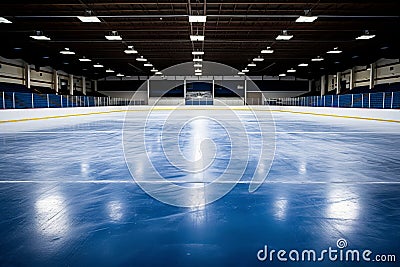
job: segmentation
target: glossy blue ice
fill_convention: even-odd
[[[133,181],[124,160],[121,134],[123,114],[93,115],[80,124],[69,124],[73,119],[54,119],[64,124],[48,126],[48,121],[21,122],[19,131],[7,132],[13,123],[0,125],[0,259],[0,266],[314,266],[397,266],[400,259],[400,133],[397,123],[391,123],[320,117],[300,114],[274,113],[277,133],[276,155],[267,181],[254,193],[248,193],[248,183],[239,184],[225,197],[205,207],[177,208],[158,202],[144,193]],[[266,245],[271,249],[297,250],[312,249],[320,251],[329,247],[337,248],[335,243],[340,237],[347,240],[349,249],[371,250],[374,254],[397,254],[397,263],[331,262],[327,260],[317,263],[301,262],[257,261],[257,252]],[[216,137],[224,132],[220,127],[213,127],[208,130]]]

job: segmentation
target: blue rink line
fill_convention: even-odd
[[[131,177],[124,160],[121,131],[123,123],[118,116],[87,123],[29,132],[0,133],[0,181],[32,181],[25,183],[7,182],[0,185],[0,266],[314,266],[397,266],[399,263],[331,262],[327,260],[320,262],[259,262],[256,253],[266,245],[271,249],[299,250],[310,249],[321,250],[336,246],[339,237],[347,240],[349,249],[370,250],[375,254],[395,254],[400,260],[400,161],[399,156],[400,144],[399,133],[392,129],[385,130],[386,122],[376,123],[382,128],[358,128],[345,118],[336,124],[304,115],[309,120],[299,121],[299,115],[281,114],[276,118],[277,138],[275,159],[266,182],[256,192],[249,194],[247,177],[223,198],[205,207],[179,208],[161,203],[144,193]],[[223,130],[213,126],[216,136]],[[170,177],[185,183],[185,178]]]

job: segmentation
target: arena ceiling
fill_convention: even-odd
[[[137,61],[135,57],[144,56],[158,71],[176,64],[193,60],[192,51],[203,51],[204,55],[198,56],[204,60],[223,63],[241,70],[248,67],[248,75],[278,75],[292,68],[297,70],[295,76],[305,78],[317,77],[324,73],[332,73],[356,65],[365,65],[379,58],[399,58],[400,1],[394,1],[281,1],[248,1],[244,0],[210,1],[145,0],[132,2],[123,0],[105,1],[80,0],[12,1],[2,0],[0,4],[0,16],[12,23],[0,23],[0,32],[2,37],[0,55],[9,58],[20,58],[38,66],[51,66],[79,75],[85,75],[92,78],[101,78],[113,74],[105,72],[109,68],[120,74],[145,76],[152,74],[151,67],[145,67],[143,62]],[[319,18],[309,24],[295,21],[306,12]],[[100,22],[85,23],[76,17],[90,15],[98,18]],[[284,31],[293,36],[289,41],[279,41],[275,38]],[[111,41],[104,37],[115,30],[122,39]],[[189,22],[189,16],[206,16],[206,22]],[[36,35],[38,31],[51,40],[35,40],[29,36]],[[368,40],[355,40],[366,32],[376,37]],[[190,41],[190,35],[204,35],[204,41]],[[255,67],[248,66],[257,56],[262,56],[264,62],[257,61]],[[131,45],[139,54],[127,54],[123,52]],[[68,47],[76,55],[64,55],[59,52]],[[343,53],[338,54],[326,54],[336,47]],[[271,54],[260,54],[268,47],[275,52]],[[323,57],[324,61],[310,61],[318,56]],[[89,58],[90,62],[78,61],[83,57]],[[104,68],[92,67],[96,63],[100,63]],[[302,63],[308,63],[308,67],[298,67]]]

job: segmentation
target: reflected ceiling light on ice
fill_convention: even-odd
[[[69,230],[70,221],[69,220],[68,207],[66,204],[66,201],[62,196],[58,194],[48,195],[44,197],[37,200],[35,204],[37,231],[47,236],[52,237],[62,237],[66,235]]]
[[[333,186],[330,188],[328,188],[328,204],[326,212],[326,217],[330,219],[334,219],[333,226],[340,231],[346,232],[352,230],[353,225],[350,221],[357,220],[359,216],[359,212],[361,208],[359,201],[359,196],[352,191],[346,186]]]
[[[279,199],[275,201],[273,207],[274,205],[274,216],[279,220],[284,220],[286,219],[287,207],[288,202],[287,199]]]
[[[207,18],[206,16],[189,16],[189,22],[192,23],[205,23]]]
[[[117,221],[121,220],[123,216],[123,212],[122,203],[119,201],[111,201],[107,204],[107,208],[108,214],[111,220],[116,221]]]

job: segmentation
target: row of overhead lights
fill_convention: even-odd
[[[148,60],[142,56],[136,58],[136,61],[140,62],[144,62],[144,66],[147,67],[153,67],[150,72],[153,72],[158,75],[159,75],[163,74],[156,69],[155,69],[153,65]],[[36,31],[35,34],[30,36],[33,39],[41,41],[47,41],[51,40],[51,38],[45,35],[40,31]],[[106,39],[111,41],[116,40],[122,40],[122,38],[116,31],[112,31],[110,34],[105,36]],[[124,53],[129,55],[134,54],[138,54],[138,53],[137,49],[136,51],[133,46],[128,46],[128,48],[124,50]],[[60,51],[60,54],[67,55],[75,55],[75,52],[72,51],[68,48],[63,49],[65,50]],[[79,61],[84,62],[90,62],[91,60],[87,58],[83,57],[79,59]],[[98,63],[93,65],[93,67],[97,68],[101,68],[105,67],[101,64]],[[110,69],[106,69],[106,73],[114,73],[114,71]],[[119,77],[123,77],[124,75],[118,72],[117,76]]]
[[[101,22],[99,18],[95,16],[90,16],[91,12],[87,11],[88,15],[84,16],[76,16],[80,21],[84,23],[99,23]],[[162,73],[156,69],[154,67],[150,62],[142,56],[135,59],[139,62],[144,62],[144,67],[152,67],[151,71],[157,75],[161,75]],[[35,31],[34,35],[30,35],[30,38],[40,41],[50,41],[51,39],[50,37],[45,35],[40,31]],[[122,36],[116,31],[111,31],[109,34],[105,35],[105,38],[110,41],[122,41]],[[138,51],[133,48],[133,46],[128,46],[128,48],[124,50],[124,54],[138,54]],[[63,49],[65,50],[60,51],[60,54],[67,55],[75,55],[75,53],[68,48]],[[12,22],[0,16],[0,23],[12,23]],[[83,57],[78,60],[84,62],[90,62],[91,60],[87,58]],[[93,65],[93,67],[98,68],[103,68],[104,66],[98,63]],[[110,69],[106,69],[106,73],[114,73],[114,71]],[[122,77],[125,75],[119,73],[115,76]]]
[[[202,63],[203,59],[201,58],[205,55],[204,51],[200,50],[194,50],[196,51],[192,51],[194,68],[194,72],[195,76],[201,76],[202,74],[202,67],[203,67]],[[190,15],[189,18],[189,23],[206,23],[207,18],[206,16],[198,15]],[[200,35],[196,34],[198,35],[190,35],[190,41],[193,42],[204,42],[205,37],[204,35]]]
[[[315,16],[311,16],[311,11],[305,11],[305,16],[301,16],[296,19],[296,23],[311,23],[315,21],[319,17]],[[256,61],[264,61],[263,57],[259,56],[255,58],[254,57],[252,62],[248,64],[246,68],[238,72],[238,75],[243,75],[249,71],[249,67],[256,67]],[[288,34],[287,30],[283,30],[281,34],[278,35],[275,39],[278,41],[287,41],[293,38],[294,35]],[[375,35],[368,33],[370,32],[365,30],[363,34],[355,38],[357,40],[369,40],[375,37]],[[337,47],[335,48],[326,52],[328,54],[339,54],[343,52]],[[271,54],[275,51],[271,49],[271,47],[267,47],[267,49],[262,50],[260,54]],[[313,62],[319,62],[325,59],[319,56],[310,60]],[[307,67],[309,63],[301,63],[297,66],[302,67]],[[287,73],[294,73],[297,71],[293,68],[287,70]],[[286,76],[286,72],[278,75],[281,77]]]

